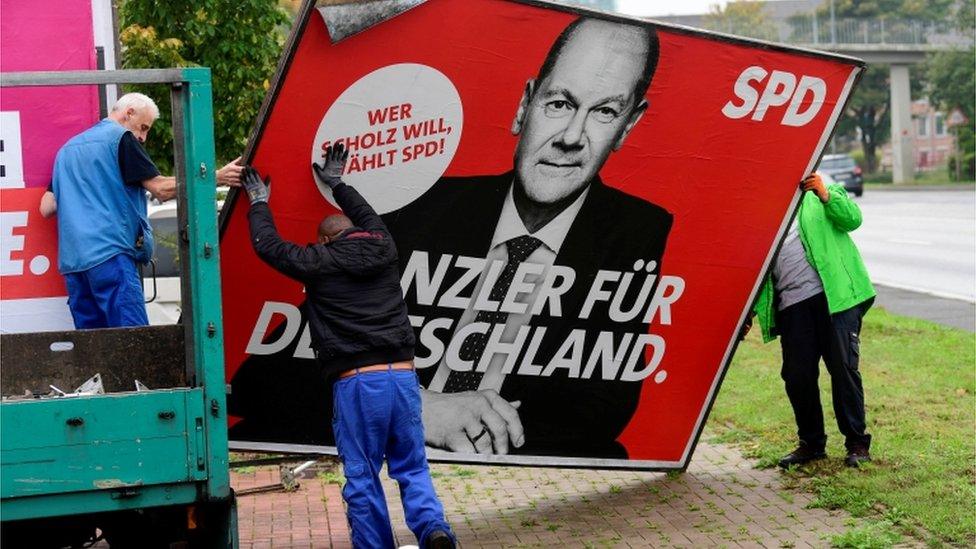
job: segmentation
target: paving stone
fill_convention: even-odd
[[[702,440],[686,473],[670,478],[662,473],[540,468],[496,468],[472,465],[432,465],[430,469],[447,514],[465,549],[484,547],[689,547],[827,547],[831,535],[847,531],[848,514],[807,508],[813,497],[785,488],[783,475],[775,469],[758,470],[733,447]],[[297,492],[272,492],[238,497],[241,548],[282,548],[303,547],[344,549],[352,546],[339,486],[320,478],[301,479]],[[395,535],[401,545],[417,543],[405,523],[396,484],[384,476],[384,484]],[[232,485],[238,490],[278,483],[278,467],[262,467],[248,473],[232,473]]]

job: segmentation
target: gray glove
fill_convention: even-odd
[[[327,147],[325,152],[323,166],[313,162],[313,170],[319,180],[326,184],[333,189],[341,182],[341,176],[349,153],[345,149],[343,144],[340,143],[333,146]]]
[[[252,166],[246,166],[243,172],[242,185],[246,191],[251,204],[262,202],[267,203],[270,193],[269,184],[270,186],[270,176],[263,181],[258,173]]]

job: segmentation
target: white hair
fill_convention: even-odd
[[[159,110],[155,102],[149,97],[141,93],[129,93],[120,97],[116,102],[112,108],[112,112],[121,111],[131,108],[138,110],[146,109],[154,121],[159,118]]]

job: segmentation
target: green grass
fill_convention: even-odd
[[[335,484],[341,487],[345,482],[345,477],[337,466],[336,468],[331,470],[318,472],[316,476],[322,481],[327,484]]]
[[[916,173],[913,179],[908,185],[973,185],[975,181],[969,180],[957,181],[951,178],[948,172],[945,168],[940,168],[935,170]],[[878,172],[873,174],[865,174],[864,179],[865,185],[869,188],[879,188],[892,184],[892,172]]]
[[[873,547],[885,525],[933,544],[976,545],[976,488],[976,456],[974,432],[976,428],[976,376],[976,334],[890,314],[876,306],[865,318],[860,369],[864,380],[869,432],[873,435],[872,454],[875,461],[858,470],[843,467],[845,450],[830,407],[829,376],[821,366],[821,384],[830,459],[785,474],[788,480],[817,494],[813,506],[845,510],[855,516],[884,519],[879,524],[850,531],[850,540],[835,540],[837,545],[852,547]],[[710,421],[720,440],[737,444],[763,467],[774,467],[778,459],[795,446],[795,426],[779,373],[781,361],[779,341],[763,346],[756,328],[739,348],[714,407]]]
[[[893,529],[893,524],[885,520],[879,521],[867,521],[860,525],[854,526],[844,533],[832,536],[830,540],[832,547],[856,549],[885,549],[893,546],[901,540],[901,536]]]

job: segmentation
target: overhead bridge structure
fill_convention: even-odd
[[[930,53],[947,50],[971,48],[973,44],[973,36],[964,35],[947,22],[881,18],[839,19],[824,19],[813,13],[793,16],[764,25],[713,24],[707,18],[692,16],[683,21],[680,17],[664,18],[670,22],[706,28],[713,31],[782,43],[818,50],[825,50],[859,58],[870,64],[881,64],[890,66],[890,111],[893,166],[893,182],[900,183],[911,181],[914,176],[913,138],[911,113],[910,68],[924,61]]]

